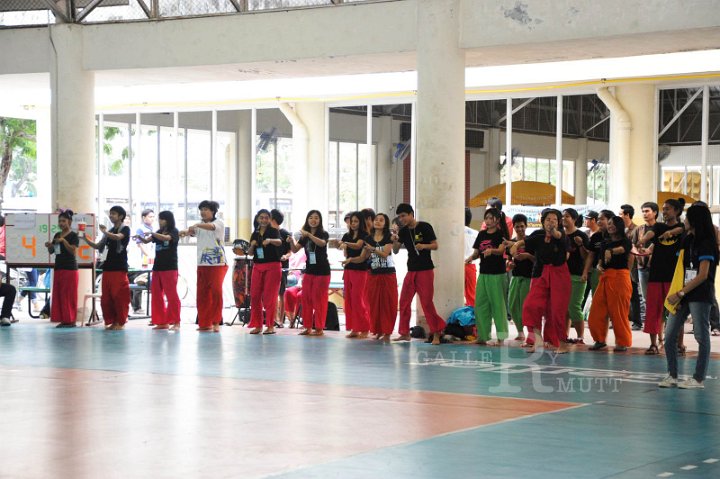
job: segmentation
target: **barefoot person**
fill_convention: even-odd
[[[146,233],[141,237],[137,236],[137,241],[147,244],[151,242],[155,244],[155,259],[153,264],[151,288],[152,304],[151,321],[155,330],[168,329],[175,331],[180,330],[180,321],[181,303],[177,292],[178,272],[178,252],[179,232],[176,227],[174,215],[171,211],[161,211],[158,216],[159,228],[156,232]]]
[[[522,318],[522,308],[530,289],[532,274],[534,263],[534,256],[525,251],[524,247],[517,249],[515,254],[511,256],[508,266],[511,270],[512,276],[509,287],[508,301],[511,317],[516,327],[518,334],[515,340],[523,343],[526,339]],[[515,214],[512,219],[515,236],[512,242],[522,241],[526,239],[527,217],[522,214]]]
[[[513,257],[522,246],[536,258],[530,290],[523,307],[523,324],[533,333],[529,335],[529,342],[534,343],[527,352],[534,352],[541,333],[546,347],[554,348],[560,353],[567,353],[567,344],[562,341],[565,335],[565,326],[571,288],[571,282],[567,264],[568,242],[561,225],[561,212],[555,209],[547,209],[542,213],[541,220],[544,229],[535,232],[524,240],[516,242],[511,251]],[[545,326],[543,331],[543,317],[545,321]]]
[[[369,268],[367,261],[369,255],[364,248],[367,238],[364,221],[360,212],[353,212],[350,217],[349,230],[341,239],[340,246],[344,251],[345,259],[342,263],[344,267],[343,279],[344,283],[344,293],[346,320],[349,324],[350,333],[345,337],[362,339],[367,337],[370,327],[367,305],[367,292],[366,288]]]
[[[390,220],[386,214],[378,212],[373,223],[373,232],[366,240],[365,250],[370,253],[370,276],[368,282],[369,316],[372,322],[370,329],[375,335],[375,339],[389,342],[394,328],[397,315],[398,297],[396,273],[392,251],[392,242],[390,230]]]
[[[129,286],[127,248],[131,233],[130,228],[123,224],[127,215],[123,207],[117,205],[110,208],[108,216],[113,226],[110,230],[104,225],[100,225],[99,228],[103,236],[99,242],[95,243],[85,235],[81,237],[89,246],[100,250],[107,248],[107,256],[103,266],[101,301],[101,307],[105,324],[108,330],[123,330],[128,318],[130,291]]]
[[[77,313],[78,286],[79,278],[76,255],[79,244],[79,236],[71,229],[73,214],[72,210],[67,209],[61,212],[58,219],[59,232],[54,235],[53,240],[45,243],[49,253],[55,255],[52,291],[51,316],[55,321],[59,321],[58,328],[69,328],[76,327]]]
[[[251,283],[251,318],[249,327],[253,328],[249,334],[275,334],[274,330],[279,289],[282,281],[281,252],[282,241],[278,230],[270,225],[271,215],[267,209],[260,209],[256,216],[258,226],[251,236],[249,254],[254,255],[253,267]],[[263,309],[266,326],[265,332],[262,331],[263,318]]]
[[[433,303],[434,287],[434,266],[431,256],[431,251],[438,248],[437,238],[432,227],[429,223],[416,220],[412,206],[406,203],[400,203],[396,209],[397,218],[402,227],[397,235],[393,236],[393,251],[397,254],[402,244],[406,249],[408,254],[407,267],[408,271],[403,282],[400,297],[400,312],[399,337],[395,338],[396,341],[410,341],[410,331],[411,304],[416,292],[419,297],[422,308],[426,318],[432,339],[432,345],[440,345],[440,337],[446,323],[438,314]]]
[[[197,287],[198,331],[205,332],[219,332],[222,319],[223,297],[222,293],[223,281],[228,268],[223,244],[224,236],[224,222],[216,216],[220,206],[216,201],[204,200],[199,205],[201,221],[180,232],[181,237],[192,236],[197,238]]]

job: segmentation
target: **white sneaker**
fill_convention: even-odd
[[[702,382],[698,382],[695,378],[690,378],[689,380],[683,381],[678,384],[678,388],[685,389],[704,389],[704,385]]]
[[[11,321],[9,318],[3,317],[1,318],[0,319],[0,326],[9,326],[11,325]]]
[[[678,380],[669,375],[663,379],[663,380],[658,383],[658,387],[665,388],[669,388],[678,386]]]

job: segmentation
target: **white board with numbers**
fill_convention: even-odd
[[[48,267],[54,265],[54,257],[48,253],[45,243],[51,240],[60,229],[58,225],[58,214],[19,213],[8,213],[6,217],[6,261],[8,265],[29,266],[39,266]],[[96,226],[94,214],[75,214],[73,218],[72,230],[77,233],[79,224],[84,222],[87,235],[94,239],[96,235]],[[81,240],[77,253],[78,265],[89,267],[94,263],[94,250]]]

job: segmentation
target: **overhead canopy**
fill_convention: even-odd
[[[512,183],[512,200],[511,204],[516,205],[541,206],[548,206],[555,203],[556,186],[546,183],[531,181],[516,181]],[[506,186],[504,182],[490,187],[472,198],[469,203],[469,207],[484,207],[488,199],[492,197],[497,197],[501,199],[505,205],[509,203],[506,200]],[[575,204],[575,197],[562,190],[562,204]]]
[[[698,200],[690,196],[681,193],[673,192],[662,191],[657,193],[657,204],[662,208],[663,203],[669,199],[675,199],[684,198],[686,205],[690,205]]]

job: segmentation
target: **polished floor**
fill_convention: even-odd
[[[626,354],[593,353],[580,346],[568,355],[528,354],[518,347],[488,348],[464,344],[432,346],[419,341],[390,345],[367,340],[346,340],[339,332],[322,338],[298,337],[295,330],[282,330],[274,336],[252,336],[238,326],[224,328],[220,334],[200,334],[187,322],[180,333],[150,330],[145,319],[131,322],[126,331],[110,332],[98,328],[56,329],[45,321],[25,320],[0,331],[0,478],[246,478],[263,477],[310,478],[536,477],[575,478],[720,477],[720,387],[717,356],[713,355],[705,390],[660,390],[655,385],[665,372],[665,358],[644,356],[640,347]],[[681,360],[681,372],[691,374],[694,358]],[[693,336],[685,335],[691,349]]]

